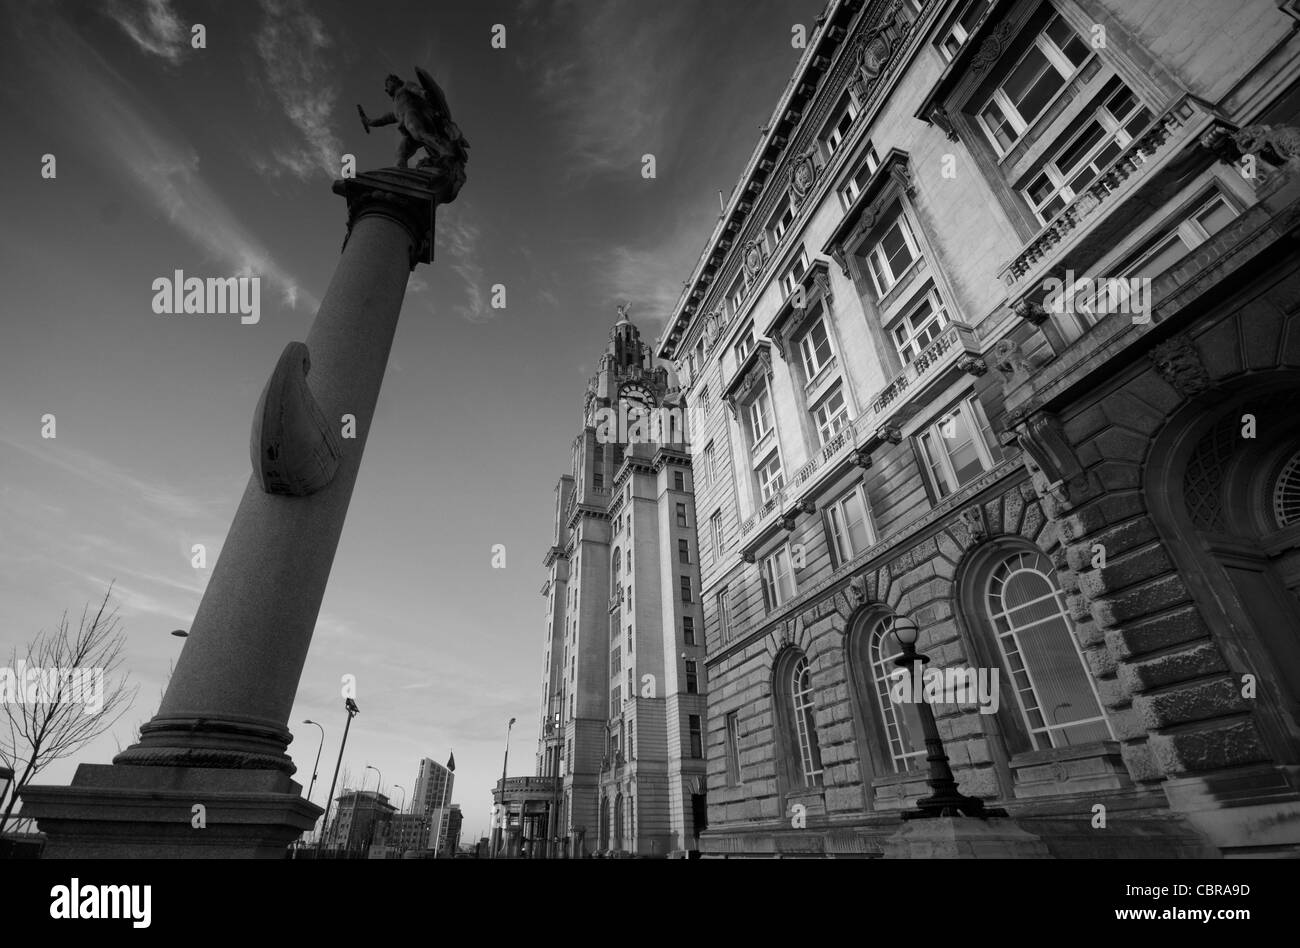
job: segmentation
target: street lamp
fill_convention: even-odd
[[[329,808],[332,802],[335,788],[352,718],[359,713],[359,709],[355,702],[352,698],[346,698],[345,703],[345,709],[347,716],[344,735],[341,742],[339,754],[325,809],[324,819],[328,819]],[[319,853],[322,847],[325,834],[325,825],[323,821],[321,833],[317,842],[317,852]]]
[[[513,717],[509,720],[503,760],[503,767],[501,785],[501,803],[502,809],[501,813],[500,842],[503,849],[506,844],[506,829],[508,822],[508,806],[505,795],[506,787],[509,743],[511,729],[517,719]]]
[[[918,710],[926,745],[929,768],[927,783],[933,792],[930,796],[917,800],[917,810],[904,811],[901,815],[904,820],[955,816],[960,815],[985,819],[991,816],[1004,817],[1008,815],[1004,809],[986,808],[982,799],[963,795],[959,792],[946,755],[932,709],[924,697],[923,689],[915,689],[920,695]],[[910,675],[919,675],[930,658],[916,651],[919,629],[910,618],[899,616],[894,618],[893,633],[903,652],[894,661],[895,665],[909,670]]]
[[[302,723],[316,726],[320,729],[321,733],[320,741],[318,745],[318,750],[313,767],[313,774],[309,785],[309,789],[307,797],[308,802],[310,802],[312,791],[318,775],[318,768],[321,752],[323,748],[323,742],[325,735],[324,729],[322,725],[310,719],[306,719]]]
[[[188,631],[180,629],[176,629],[178,630],[173,630],[170,634],[177,637],[183,638],[187,638],[189,635]]]
[[[401,805],[399,809],[399,815],[404,815],[406,789],[401,785],[394,784],[393,788],[402,790]]]

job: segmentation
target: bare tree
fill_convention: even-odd
[[[0,734],[0,763],[19,775],[12,785],[0,819],[0,833],[5,829],[21,791],[50,763],[69,756],[113,726],[134,700],[139,686],[127,686],[127,674],[117,677],[125,641],[116,608],[109,608],[112,583],[93,616],[86,605],[76,631],[71,629],[66,611],[55,630],[41,630],[20,659],[16,645],[11,651],[9,669],[0,669],[0,703],[7,726]]]

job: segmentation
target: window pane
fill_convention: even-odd
[[[1213,236],[1236,217],[1234,210],[1221,198],[1217,198],[1209,207],[1197,214],[1196,219],[1209,236]]]
[[[1029,96],[1035,86],[1045,73],[1055,71],[1043,52],[1033,46],[1007,77],[1002,86],[1003,90],[1027,121],[1032,119],[1036,113],[1028,113],[1020,106]]]
[[[1017,109],[1027,125],[1032,124],[1046,107],[1056,93],[1065,83],[1065,79],[1053,68],[1048,66],[1035,80],[1032,86],[1027,89],[1023,97],[1016,102]]]
[[[1074,637],[1065,602],[1055,578],[1055,572],[1045,554],[1037,551],[1014,554],[1002,562],[990,577],[987,595],[988,614],[999,630],[998,641],[1036,750],[1112,738],[1110,728],[1099,707],[1095,691]]]
[[[1016,134],[1010,119],[1006,117],[1000,105],[996,102],[992,102],[982,111],[981,115],[987,128],[1001,150],[1005,152],[1015,142]]]

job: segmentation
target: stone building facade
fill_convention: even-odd
[[[886,855],[902,811],[929,790],[916,705],[896,690],[894,621],[913,619],[932,668],[998,684],[997,699],[947,692],[933,706],[961,791],[994,802],[1054,857],[1297,854],[1300,850],[1300,444],[1300,288],[1296,239],[1300,223],[1300,11],[1292,0],[831,0],[655,347],[678,366],[693,436],[709,679],[707,856]]]
[[[559,819],[554,831],[544,826],[550,801],[519,802],[519,823],[526,838],[548,840],[559,855],[610,852],[652,856],[693,849],[704,818],[706,681],[693,474],[680,392],[623,310],[585,395],[582,429],[573,444],[573,468],[557,484],[553,544],[545,555],[546,644],[540,700],[541,731],[534,778],[558,778]]]

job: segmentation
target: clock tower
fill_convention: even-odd
[[[546,808],[523,814],[524,834],[562,855],[609,851],[661,856],[698,847],[691,795],[701,793],[705,778],[702,729],[705,718],[703,631],[691,461],[680,389],[666,367],[658,366],[623,305],[584,397],[582,428],[572,443],[572,471],[557,484],[553,543],[544,559],[547,636],[541,693],[542,725],[536,776],[553,778],[557,794]],[[666,421],[641,430],[604,424],[604,419],[649,414]]]

